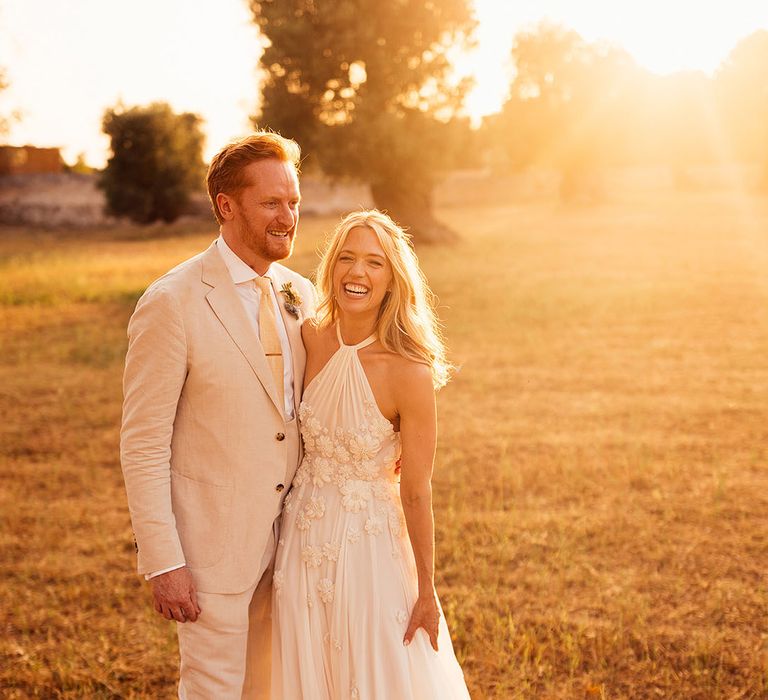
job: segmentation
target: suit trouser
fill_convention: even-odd
[[[264,556],[263,573],[257,585],[242,593],[234,594],[197,593],[199,605],[202,611],[196,622],[177,623],[177,629],[181,662],[178,695],[181,700],[268,700],[270,696],[271,595],[272,565],[275,550],[274,529],[273,534]]]
[[[181,700],[270,700],[271,646],[271,598],[273,566],[278,534],[278,519],[274,524],[260,566],[257,583],[245,592],[236,594],[197,593],[199,605],[202,611],[196,622],[176,623],[181,661],[178,695]],[[298,429],[294,420],[287,425],[286,436],[289,440],[288,463],[295,465],[298,459]]]

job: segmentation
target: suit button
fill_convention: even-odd
[[[275,437],[277,441],[283,441],[285,438],[286,437],[284,433],[280,432],[278,432]]]
[[[284,488],[284,484],[280,483],[276,486],[276,488],[275,490],[279,493],[283,491],[285,487]]]

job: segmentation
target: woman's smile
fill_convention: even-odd
[[[341,311],[378,310],[392,282],[392,269],[376,233],[368,227],[355,227],[349,232],[333,268],[333,277],[337,300]]]

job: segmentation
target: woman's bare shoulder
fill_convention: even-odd
[[[311,318],[306,318],[303,322],[301,326],[301,331],[302,339],[305,344],[312,341],[316,337],[318,329],[315,320]]]
[[[398,353],[387,353],[387,362],[389,379],[393,382],[395,386],[407,391],[409,388],[420,389],[427,387],[431,390],[433,385],[432,372],[430,366],[425,362],[414,360],[403,356]]]
[[[330,337],[333,336],[331,326],[320,326],[312,319],[308,319],[303,322],[301,329],[302,339],[306,349],[315,348],[327,343]]]

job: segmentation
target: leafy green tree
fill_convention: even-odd
[[[118,216],[126,216],[138,223],[147,223],[159,220],[171,222],[182,214],[193,190],[201,189],[204,171],[202,152],[204,141],[200,117],[191,113],[175,114],[166,102],[128,108],[118,106],[107,110],[103,119],[103,130],[110,137],[112,154],[103,173],[100,184],[106,193],[108,212]]]
[[[465,144],[468,122],[457,118],[469,82],[452,80],[450,51],[467,44],[474,25],[468,0],[279,0],[249,0],[255,20],[270,43],[260,60],[266,72],[262,112],[253,120],[297,139],[307,156],[332,177],[348,177],[369,183],[375,203],[412,231],[417,241],[439,241],[455,235],[433,217],[432,187]]]

